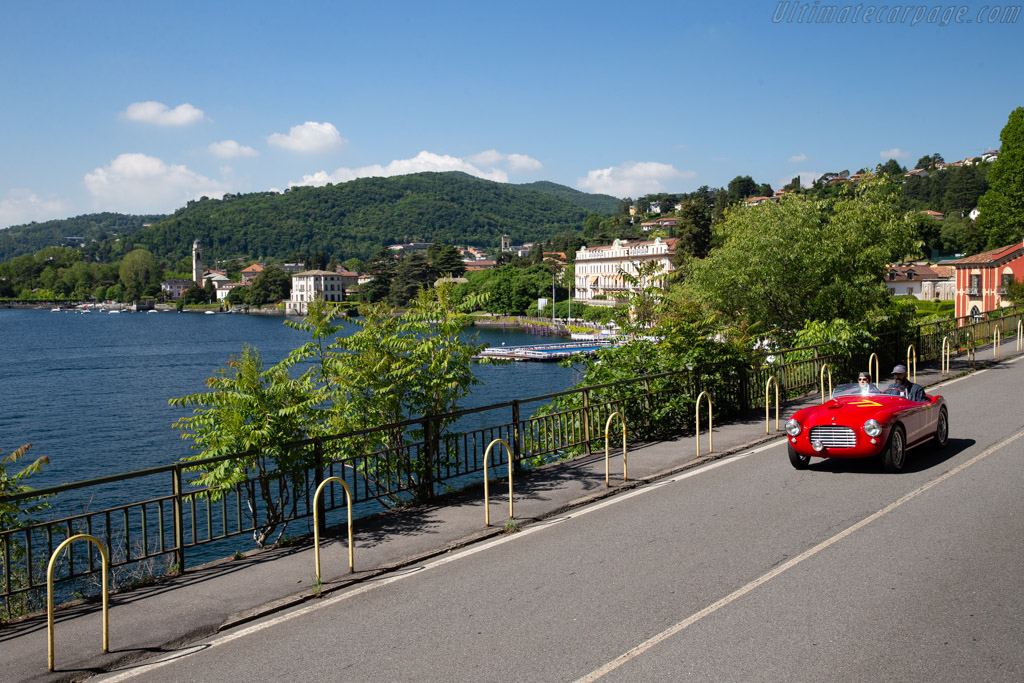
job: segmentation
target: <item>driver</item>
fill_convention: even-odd
[[[858,376],[858,386],[861,394],[879,393],[876,385],[872,383],[870,373],[866,372],[860,372]]]
[[[909,400],[917,402],[922,402],[926,400],[924,389],[921,385],[910,382],[907,376],[907,367],[901,364],[894,367],[892,372],[894,383],[886,389],[885,394],[905,396]]]

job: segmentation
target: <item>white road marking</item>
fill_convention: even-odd
[[[529,526],[521,531],[452,554],[429,562],[419,567],[410,567],[396,574],[381,578],[354,588],[336,596],[322,599],[304,607],[257,623],[237,631],[186,647],[155,660],[127,668],[110,676],[96,679],[108,683],[116,683],[150,672],[191,655],[199,653],[334,605],[340,602],[419,573],[436,568],[543,530],[562,522],[577,518],[612,505],[655,490],[658,486],[683,480],[743,459],[785,443],[785,438],[772,443],[692,469],[653,485],[612,497],[605,501],[572,512],[544,523]]]
[[[894,510],[938,484],[943,482],[986,457],[1002,449],[1023,436],[1023,430],[915,490],[823,542],[790,560],[676,624],[640,644],[582,678],[577,679],[576,683],[585,683],[595,681],[709,615],[731,603],[791,568],[850,535],[870,523]]]

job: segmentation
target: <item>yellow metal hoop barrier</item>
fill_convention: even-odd
[[[913,344],[909,344],[907,351],[907,369],[908,367],[907,378],[912,382],[916,382],[917,366],[916,348]]]
[[[1016,342],[1016,350],[1020,351],[1024,350],[1024,319],[1018,321],[1017,327]]]
[[[708,405],[708,426],[709,446],[708,455],[713,451],[712,403],[710,396],[706,391],[702,391],[697,399],[696,406],[696,434],[697,458],[701,456],[700,441],[700,413],[701,399],[706,397]]]
[[[622,427],[623,474],[623,481],[627,481],[628,476],[627,461],[627,447],[626,426],[623,416],[617,411],[611,414],[606,422],[604,435],[605,437],[605,454],[606,476],[606,486],[610,488],[610,464],[609,435],[610,427],[613,419],[617,416],[619,417]]]
[[[971,328],[969,336],[968,358],[971,365],[973,369],[976,360],[976,356],[975,341],[976,339],[974,330]]]
[[[315,567],[317,583],[321,580],[320,548],[319,543],[320,528],[318,512],[318,501],[324,487],[331,482],[336,482],[342,485],[345,491],[347,511],[349,566],[350,572],[354,572],[354,564],[353,525],[351,495],[350,489],[341,478],[332,476],[323,481],[316,490],[313,502]]]
[[[875,371],[874,380],[874,384],[878,385],[880,377],[880,362],[879,358],[877,354],[873,352],[869,358],[868,365],[868,373],[870,377],[872,366],[872,362],[873,360]]]
[[[484,483],[485,505],[485,526],[490,526],[489,505],[489,486],[488,469],[487,464],[491,450],[494,445],[499,443],[504,445],[509,456],[508,467],[509,491],[509,519],[514,519],[513,496],[513,458],[512,451],[509,445],[505,440],[499,438],[493,440],[488,446],[485,452],[484,461]]]
[[[950,374],[951,358],[951,351],[952,343],[947,335],[943,340],[940,358],[940,373],[942,377]]]
[[[776,431],[779,431],[779,385],[776,377],[772,374],[766,382],[765,394],[766,408],[766,434],[770,434],[770,415],[769,390],[773,382],[775,389],[775,413]]]
[[[825,384],[825,373],[828,369],[828,384],[829,390],[827,395],[830,399],[833,391],[833,383],[831,370],[827,363],[823,363],[820,372],[821,403],[824,404],[826,401]]]
[[[86,534],[78,534],[65,539],[52,553],[47,566],[47,617],[48,639],[48,670],[52,672],[55,664],[54,647],[54,616],[53,593],[53,571],[56,559],[62,550],[77,540],[86,540],[96,545],[99,549],[101,555],[102,581],[102,645],[104,654],[109,652],[109,607],[108,584],[109,558],[107,550],[103,544],[94,536]]]
[[[993,342],[994,358],[999,358],[1000,356],[1001,335],[1000,326],[998,323],[993,329]]]

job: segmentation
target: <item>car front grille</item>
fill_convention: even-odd
[[[856,444],[856,436],[854,430],[849,427],[830,425],[832,426],[817,426],[811,428],[809,437],[812,442],[818,441],[828,448],[853,448]]]

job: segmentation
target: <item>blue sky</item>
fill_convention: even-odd
[[[738,174],[779,187],[798,173],[806,183],[822,172],[860,169],[893,157],[911,167],[924,154],[940,152],[949,162],[995,148],[1010,111],[1022,104],[1024,15],[1009,23],[978,22],[978,12],[990,3],[908,5],[830,4],[847,10],[844,23],[799,21],[800,9],[820,12],[823,2],[797,3],[771,2],[493,2],[313,2],[128,2],[39,0],[6,4],[0,28],[0,227],[100,211],[167,214],[194,198],[425,170],[459,170],[513,184],[546,179],[586,191],[628,196],[722,186]]]

